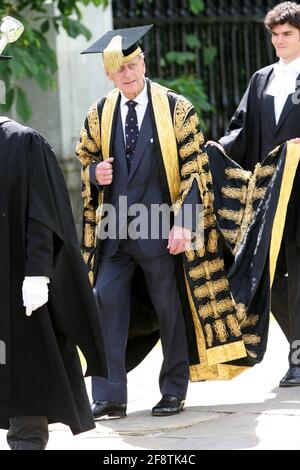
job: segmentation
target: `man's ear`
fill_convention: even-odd
[[[142,56],[143,66],[144,70],[144,74],[146,74],[146,64],[144,58],[144,56]]]
[[[112,75],[110,71],[105,67],[105,69],[104,67],[105,73],[108,79],[111,81],[113,80],[112,77]]]

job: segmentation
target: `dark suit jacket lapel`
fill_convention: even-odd
[[[293,95],[295,94],[290,94],[287,99],[284,107],[281,114],[277,127],[276,132],[278,131],[288,116],[292,110],[294,106],[293,99]],[[298,75],[297,80],[300,80],[300,75]]]
[[[129,175],[129,181],[131,180],[135,173],[138,167],[141,162],[148,144],[149,144],[150,140],[153,136],[153,130],[151,122],[151,117],[149,109],[149,104],[148,104],[144,117],[141,127],[136,147],[132,165]]]
[[[270,125],[272,130],[272,134],[274,134],[276,130],[276,123],[275,112],[274,97],[270,95],[267,94],[267,92],[268,88],[274,77],[274,75],[273,68],[271,71],[266,77],[265,81],[263,85],[263,97],[262,106],[261,113],[262,111],[264,117],[267,117],[268,124]]]
[[[271,128],[273,136],[277,128],[276,127],[275,111],[274,102],[274,97],[270,95],[266,94],[266,92],[264,92],[264,97],[262,105],[263,109],[262,110],[263,116],[267,118],[268,123],[267,123]]]

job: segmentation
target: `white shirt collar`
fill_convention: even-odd
[[[286,64],[281,60],[279,61],[277,65],[282,69],[287,72],[290,73],[290,72],[294,74],[300,74],[300,57],[298,57],[298,58],[291,62],[287,64]]]
[[[146,83],[145,81],[143,90],[141,92],[133,101],[135,101],[138,105],[147,106],[148,102],[148,96]],[[120,105],[121,107],[126,106],[126,102],[130,100],[121,92],[121,100]]]
[[[273,70],[274,74],[274,78],[270,84],[268,88],[266,94],[276,97],[283,94],[286,98],[290,94],[294,93],[296,89],[296,85],[297,78],[300,73],[300,57],[293,61],[288,64],[284,64],[281,60],[275,64]]]

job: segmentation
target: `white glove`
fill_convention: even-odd
[[[23,302],[24,307],[26,307],[26,315],[29,316],[33,313],[32,312],[48,302],[48,288],[47,284],[51,281],[47,277],[41,276],[33,276],[31,277],[25,277],[22,288]]]

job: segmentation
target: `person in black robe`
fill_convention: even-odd
[[[268,13],[265,20],[265,25],[272,36],[272,42],[280,61],[257,71],[252,77],[245,94],[229,125],[225,135],[214,145],[221,145],[229,157],[235,160],[246,170],[254,170],[256,164],[263,161],[272,150],[287,141],[300,143],[300,108],[299,104],[300,66],[300,5],[292,2],[283,2]],[[298,197],[300,186],[300,168],[296,174],[293,188],[289,202],[285,227],[272,290],[272,311],[280,325],[290,344],[289,365],[289,370],[280,383],[280,387],[300,386],[300,360],[299,356],[300,334],[300,219]]]
[[[69,426],[74,435],[95,428],[76,345],[80,348],[87,361],[86,375],[107,375],[102,335],[93,294],[78,243],[68,194],[63,176],[53,151],[44,138],[35,131],[5,117],[0,116],[0,245],[2,249],[0,271],[1,304],[0,327],[0,428],[9,429],[7,436],[9,447],[14,450],[44,450],[48,440],[48,423],[61,422]],[[1,60],[8,58],[0,55]]]

